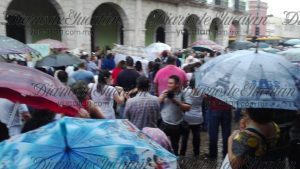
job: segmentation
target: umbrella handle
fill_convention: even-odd
[[[67,139],[66,135],[67,137],[67,130],[66,125],[64,120],[60,122],[60,126],[64,140],[65,144],[65,150],[67,151],[70,149]]]

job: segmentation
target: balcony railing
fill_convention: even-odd
[[[202,4],[206,4],[207,2],[207,0],[191,0],[191,2],[196,3]]]
[[[228,8],[228,0],[215,0],[215,3],[216,7],[221,8]]]

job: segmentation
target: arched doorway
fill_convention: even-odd
[[[91,40],[91,49],[94,50],[98,47],[102,49],[109,47],[109,48],[113,48],[114,43],[115,44],[122,44],[123,46],[124,40],[124,31],[123,18],[121,17],[125,17],[125,14],[121,8],[121,7],[111,3],[104,3],[97,7],[93,13],[91,23],[92,27]]]
[[[189,45],[189,31],[186,29],[184,29],[183,38],[183,49],[187,48]]]
[[[156,31],[156,36],[155,40],[156,42],[160,42],[165,43],[165,29],[162,27],[158,27]]]
[[[229,39],[233,39],[229,42],[233,41],[237,41],[241,40],[240,37],[241,32],[241,28],[239,22],[235,20],[234,20],[230,26],[229,35]]]
[[[21,41],[25,43],[33,43],[39,40],[48,38],[52,39],[61,40],[60,17],[59,12],[62,13],[62,9],[58,7],[58,4],[52,0],[25,0],[27,1],[21,0],[13,0],[9,5],[6,12],[5,18],[7,22],[6,25],[6,32],[7,36],[14,38]]]
[[[146,46],[152,44],[150,43],[159,42],[157,41],[165,43],[165,30],[166,22],[168,17],[166,13],[163,11],[158,9],[153,11],[149,14],[149,15],[147,19],[145,27],[146,27],[145,44]]]
[[[197,36],[199,33],[199,27],[201,26],[199,20],[198,16],[194,15],[191,15],[187,17],[184,23],[183,43],[183,48],[187,48],[191,43],[196,41],[197,40]]]
[[[223,27],[221,19],[217,18],[214,18],[212,21],[211,25],[210,26],[209,35],[209,39],[213,41],[214,41],[219,44],[222,43],[221,40],[220,40],[224,33],[223,31]]]

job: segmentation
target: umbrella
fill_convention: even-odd
[[[209,40],[199,40],[197,41],[193,43],[192,43],[191,47],[194,48],[192,47],[202,46],[206,46],[213,50],[219,51],[224,50],[224,47],[220,45],[219,45],[213,41]]]
[[[2,56],[0,56],[0,62],[7,62],[5,58]]]
[[[130,169],[139,168],[151,169],[156,168],[177,168],[176,156],[167,151],[139,130],[127,120],[98,120],[64,117],[63,119],[49,124],[38,129],[15,137],[3,142],[0,146],[0,160],[1,158],[0,168],[12,168],[25,169],[29,168],[68,169],[85,168],[90,169],[104,169],[126,168]]]
[[[171,51],[171,47],[168,45],[167,44],[158,42],[159,43],[153,43],[146,47],[145,50],[148,56],[149,59],[150,57],[150,60],[154,60],[159,57],[159,56],[163,51],[168,50],[166,51]]]
[[[269,48],[270,45],[264,42],[259,42],[259,48]]]
[[[289,49],[285,51],[279,52],[278,54],[282,55],[288,60],[292,62],[300,62],[300,48],[293,48]]]
[[[115,53],[116,53],[128,56],[135,56],[137,57],[146,58],[147,54],[144,48],[138,47],[127,46],[121,45],[116,44],[114,48],[111,50]]]
[[[195,42],[193,42],[191,46],[204,45],[208,45],[206,46],[211,45],[215,45],[216,43],[214,41],[210,40],[199,40]]]
[[[270,48],[265,48],[261,49],[265,52],[272,53],[274,54],[280,52],[281,50],[274,48],[268,47]]]
[[[35,108],[42,109],[49,109],[55,112],[62,113],[72,116],[76,115],[80,107],[79,102],[76,97],[67,86],[64,85],[58,80],[53,77],[38,70],[15,64],[5,63],[0,63],[0,97],[8,99],[14,102],[18,102],[26,104]]]
[[[6,36],[0,35],[0,55],[13,54],[21,54],[33,52],[36,53],[40,53],[35,50],[31,48],[25,44],[19,41],[12,38]]]
[[[49,45],[51,49],[67,49],[67,46],[63,43],[61,41],[50,39],[42,39],[44,40],[40,40],[35,43],[38,44],[47,44]]]
[[[211,52],[213,51],[213,49],[207,46],[203,45],[196,45],[198,46],[193,46],[192,49],[196,51],[201,51],[204,52],[202,51]]]
[[[234,41],[236,42],[232,42],[229,46],[230,49],[237,50],[242,50],[251,48],[257,46],[253,43],[248,41]]]
[[[196,84],[198,90],[221,100],[238,108],[272,108],[289,109],[294,110],[300,107],[300,69],[284,58],[282,56],[263,52],[254,53],[253,51],[243,50],[219,56],[204,64],[196,73]]]
[[[83,61],[80,58],[74,55],[66,53],[61,53],[57,54],[52,54],[45,57],[38,61],[37,60],[36,66],[39,67],[45,66],[56,67],[72,65],[75,65],[80,63]]]
[[[290,46],[299,45],[300,43],[300,39],[291,39],[284,42],[285,45],[292,45]]]

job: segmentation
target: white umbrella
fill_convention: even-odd
[[[159,57],[159,56],[162,52],[166,50],[171,51],[171,47],[168,45],[164,43],[158,42],[157,43],[153,43],[146,47],[145,50],[147,53],[150,60],[153,61],[158,57]]]
[[[219,56],[204,64],[195,74],[197,87],[200,91],[217,98],[235,107],[242,108],[271,108],[295,110],[300,107],[300,69],[295,65],[279,55],[263,52],[254,53],[253,51],[243,50]]]

